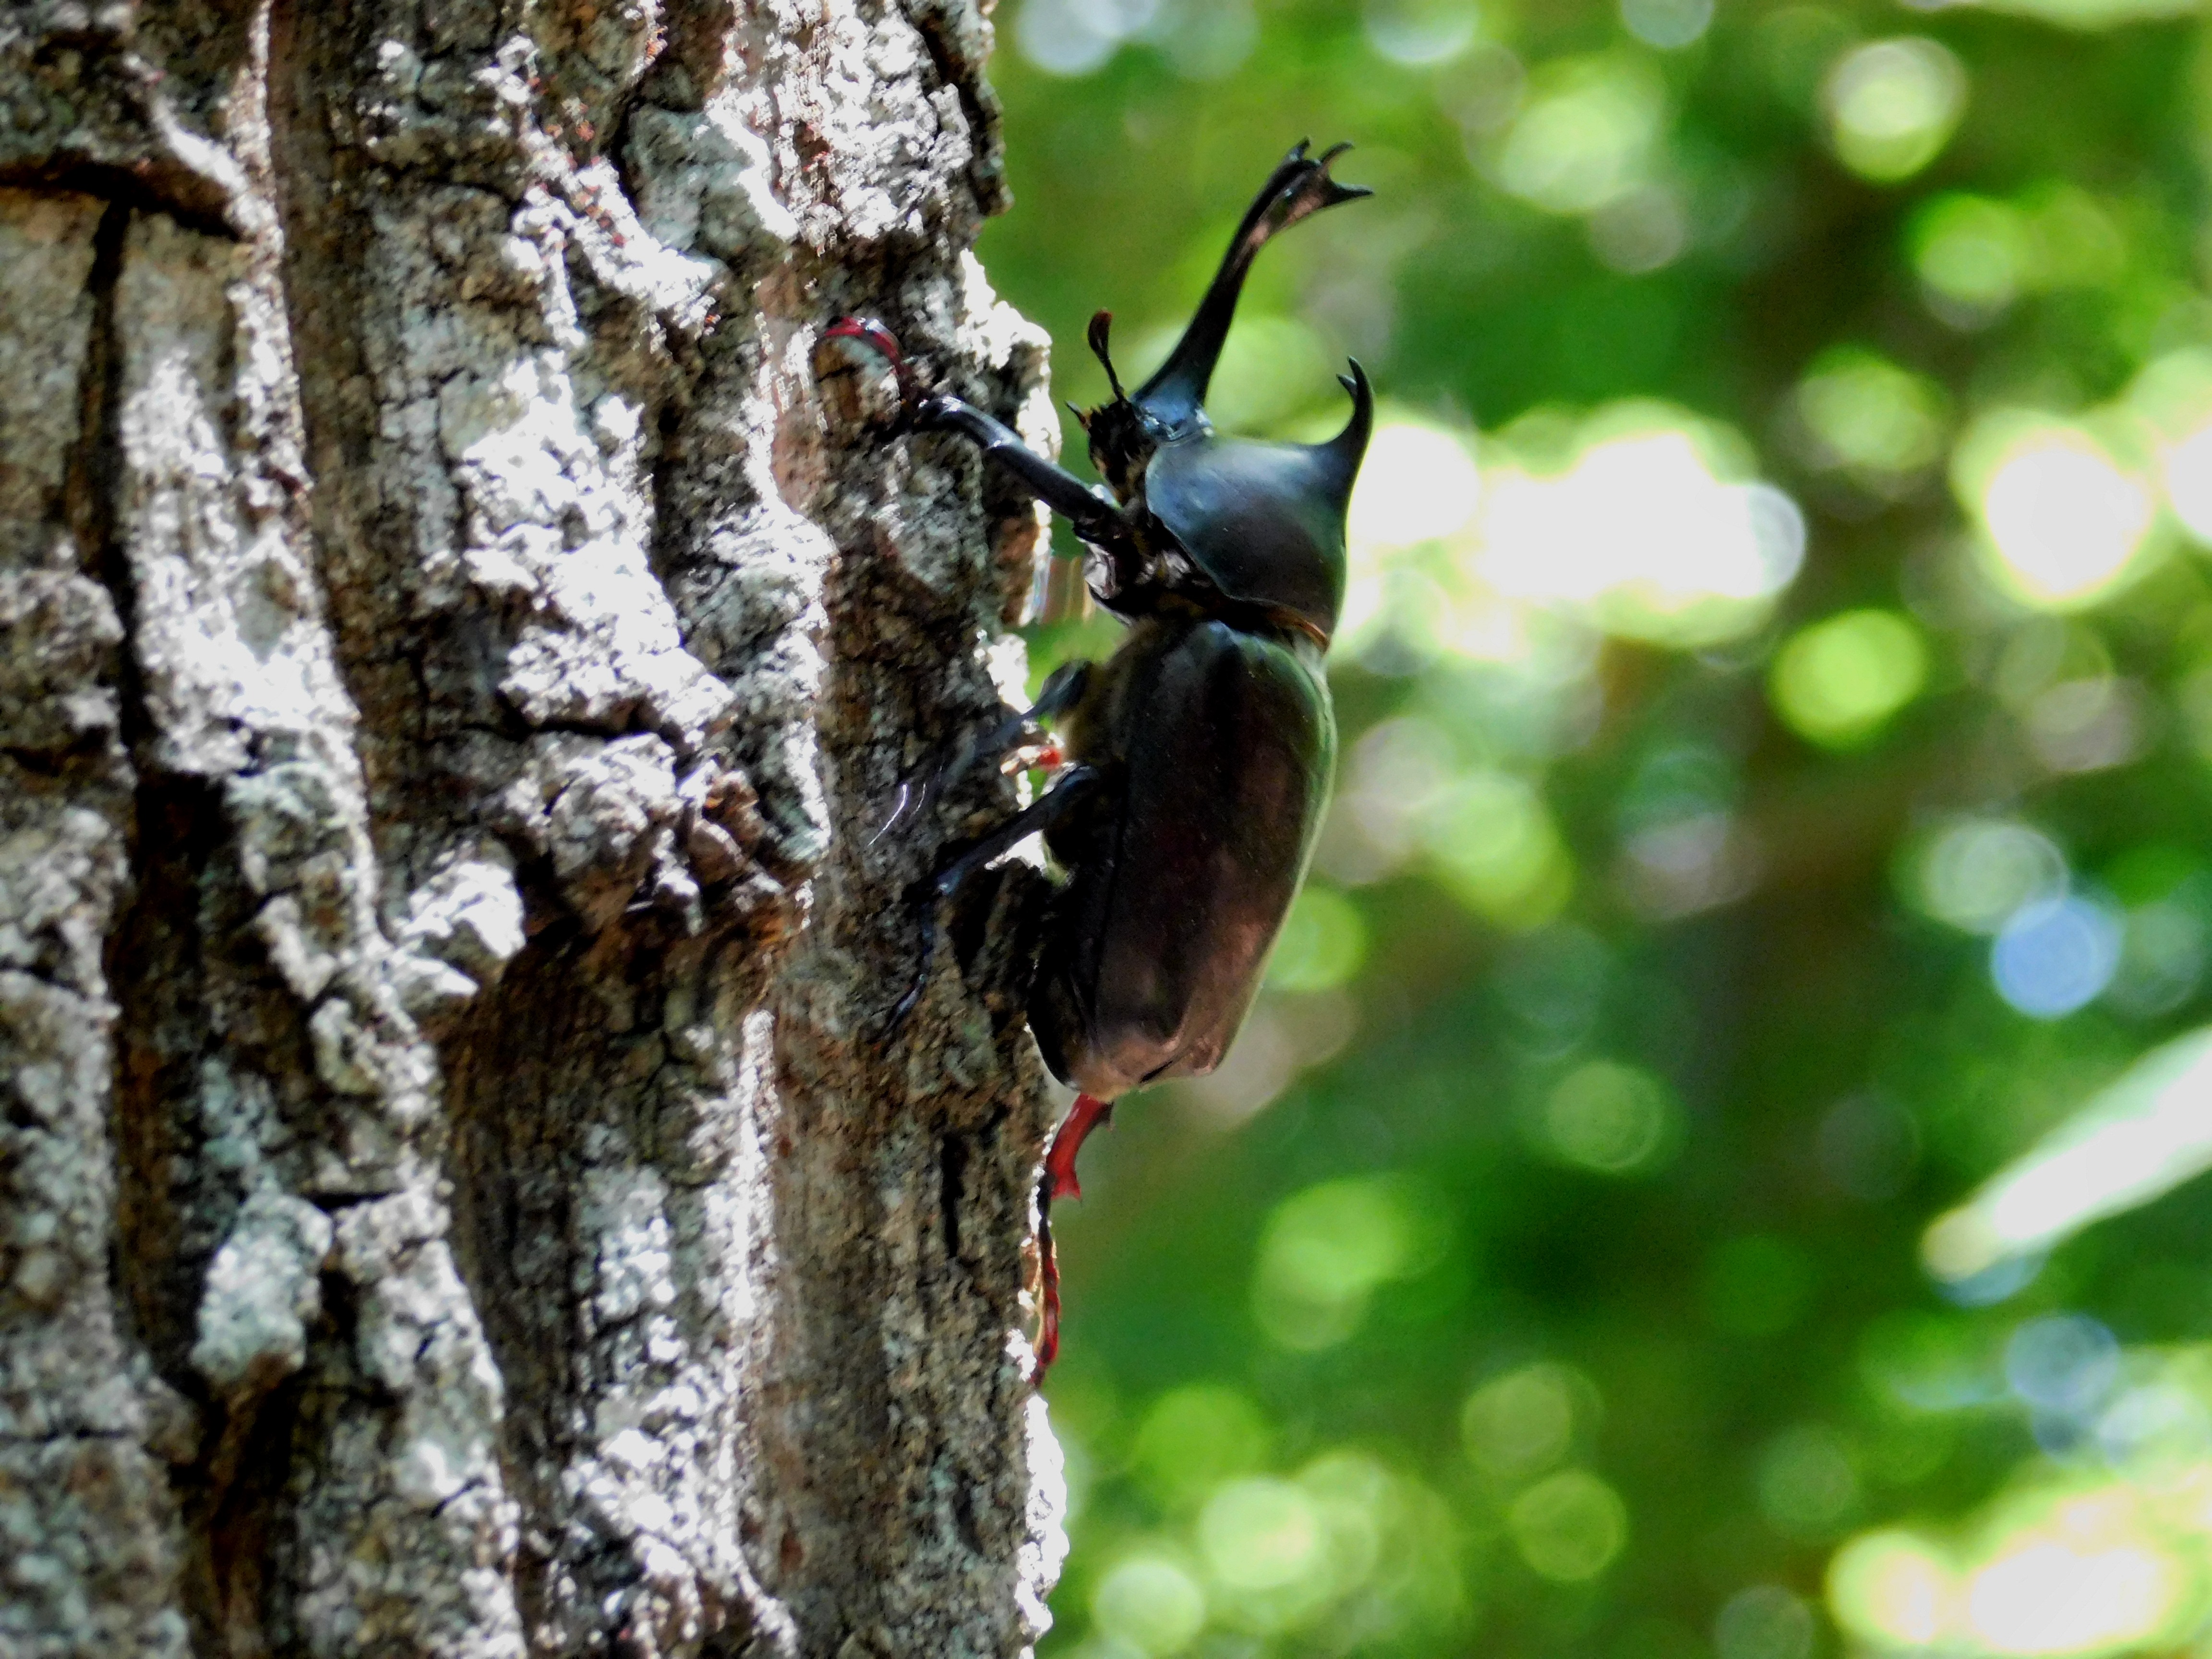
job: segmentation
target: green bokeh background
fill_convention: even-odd
[[[1146,373],[1188,312],[1250,191],[1292,139],[1358,141],[1337,172],[1376,196],[1301,226],[1261,257],[1215,405],[1225,427],[1310,436],[1342,420],[1334,360],[1359,356],[1395,424],[1474,458],[1481,490],[1409,461],[1370,503],[1357,565],[1368,611],[1331,659],[1346,754],[1338,812],[1255,1020],[1219,1079],[1134,1096],[1085,1154],[1084,1202],[1059,1211],[1066,1351],[1046,1391],[1070,1465],[1073,1545],[1044,1656],[1340,1654],[1796,1659],[1844,1652],[2212,1653],[2212,1208],[2173,1135],[2136,1152],[2154,1194],[1952,1284],[1929,1270],[1927,1231],[2160,1046],[2212,1022],[2212,553],[2211,354],[2212,28],[2188,5],[2055,0],[1999,7],[1569,0],[1003,0],[995,63],[1015,205],[982,241],[992,283],[1055,340],[1055,393],[1089,404],[1105,387],[1080,342],[1091,309],[1111,307],[1124,373]],[[1687,434],[1712,507],[1771,486],[1802,514],[1802,566],[1769,599],[1498,590],[1543,553],[1486,514],[1518,483],[1558,480],[1610,438]],[[1098,621],[1033,631],[1033,669],[1113,643]],[[1628,544],[1673,508],[1655,495],[1579,533]],[[2160,1097],[2183,1121],[2212,1120],[2212,1080]],[[1415,496],[1460,490],[1425,526]]]

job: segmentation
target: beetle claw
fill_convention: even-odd
[[[927,816],[936,803],[942,792],[944,768],[937,768],[917,783],[918,774],[901,779],[891,809],[866,843],[872,848],[896,830]]]
[[[927,969],[917,975],[895,1006],[884,1029],[884,1036],[886,1040],[896,1036],[902,1029],[917,1005],[927,981]]]
[[[834,320],[823,331],[824,338],[849,338],[861,341],[882,355],[896,367],[904,362],[904,356],[895,336],[878,319],[848,316]]]
[[[1048,1191],[1039,1194],[1039,1330],[1035,1346],[1036,1364],[1032,1380],[1039,1385],[1059,1354],[1060,1309],[1056,1252],[1050,1230]]]
[[[893,370],[900,390],[902,410],[911,415],[921,398],[913,369],[895,335],[880,321],[872,318],[846,316],[834,320],[823,330],[823,339],[850,339],[863,344],[884,357]]]
[[[919,958],[911,981],[896,1005],[883,1030],[885,1041],[897,1034],[918,1005],[927,983],[938,943],[936,907],[942,898],[942,876],[925,878],[907,888],[905,896],[906,907],[916,916],[916,930],[921,938]]]

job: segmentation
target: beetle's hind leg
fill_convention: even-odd
[[[1082,1145],[1094,1128],[1110,1124],[1114,1103],[1087,1093],[1079,1095],[1054,1133],[1045,1159],[1037,1194],[1039,1251],[1039,1334],[1036,1348],[1039,1381],[1058,1355],[1060,1308],[1056,1251],[1050,1228],[1050,1209],[1055,1198],[1081,1198],[1075,1165]]]
[[[1082,1146],[1093,1129],[1110,1125],[1114,1103],[1088,1094],[1080,1094],[1054,1135],[1044,1164],[1044,1192],[1053,1198],[1080,1199],[1081,1192],[1075,1164]]]
[[[889,1030],[896,1030],[918,1002],[935,954],[940,908],[955,896],[969,878],[1002,856],[1030,835],[1050,830],[1075,809],[1093,799],[1104,781],[1103,773],[1094,767],[1079,764],[1065,769],[1053,787],[1035,803],[969,847],[922,884],[920,957],[915,977],[893,1012]]]

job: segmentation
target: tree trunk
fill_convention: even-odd
[[[1026,596],[1040,520],[955,442],[890,436],[881,368],[818,335],[842,312],[880,313],[951,384],[1049,443],[1043,339],[993,296],[966,248],[1003,196],[985,22],[969,0],[14,0],[0,15],[0,1655],[1004,1655],[1028,1646],[1059,1560],[1056,1458],[1020,1336],[1044,1080],[1022,1023],[1017,927],[1036,884],[1018,866],[953,919],[918,1010],[894,1030],[890,1012],[921,966],[906,890],[960,822],[871,842],[901,777],[997,707],[1021,659],[1001,630]],[[1010,787],[987,775],[953,803],[1003,810]]]

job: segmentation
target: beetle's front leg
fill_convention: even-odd
[[[1026,809],[982,837],[943,866],[924,884],[920,961],[915,978],[893,1012],[889,1030],[896,1030],[920,999],[936,948],[939,908],[954,897],[967,881],[1030,835],[1049,830],[1077,808],[1094,800],[1104,784],[1104,775],[1097,768],[1079,764],[1067,768],[1050,790]]]
[[[987,459],[1014,476],[1037,498],[1068,519],[1079,538],[1113,554],[1130,542],[1130,529],[1119,507],[1075,476],[1027,447],[1012,430],[987,413],[950,392],[921,391],[894,335],[875,319],[848,317],[830,324],[823,337],[858,340],[887,358],[896,374],[907,416],[918,429],[956,432],[976,443]]]
[[[1014,476],[1040,500],[1067,519],[1079,539],[1112,553],[1131,540],[1128,526],[1118,507],[1075,476],[1027,447],[1015,433],[991,416],[950,393],[936,392],[925,395],[915,406],[912,417],[920,429],[956,432],[975,441],[986,459]]]

